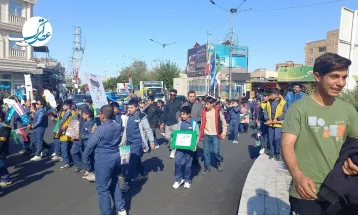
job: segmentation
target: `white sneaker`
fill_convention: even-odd
[[[156,144],[155,149],[159,149],[160,147],[161,146],[157,145]]]
[[[51,157],[55,157],[56,155],[55,151],[51,156]]]
[[[234,139],[233,144],[238,144],[238,141],[235,141]]]
[[[85,179],[89,176],[90,172],[86,171],[83,176],[82,178]]]
[[[184,188],[189,189],[190,189],[191,184],[187,182],[186,183],[185,181]]]
[[[176,158],[175,157],[176,150],[174,149],[172,149],[172,150],[169,157],[172,159]]]
[[[54,161],[60,161],[62,159],[58,156],[56,155],[52,157],[51,160]]]
[[[94,173],[90,173],[86,178],[87,180],[91,182],[95,182],[95,174]]]
[[[263,155],[265,152],[265,148],[262,148],[259,153],[261,154],[259,155]]]
[[[3,188],[8,186],[12,184],[12,182],[10,181],[1,181],[0,183],[0,187]]]
[[[118,215],[127,215],[127,214],[126,210],[122,211],[118,211],[117,214]]]
[[[33,161],[40,161],[42,158],[39,156],[35,156],[29,160]]]
[[[184,180],[179,181],[181,182],[175,182],[173,185],[174,190],[175,189],[178,189],[184,182]]]

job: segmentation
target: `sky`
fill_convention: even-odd
[[[51,19],[53,31],[52,40],[48,43],[51,57],[62,62],[67,66],[69,57],[73,56],[74,26],[81,26],[85,49],[80,70],[82,78],[85,72],[109,77],[117,75],[117,65],[119,69],[130,64],[135,59],[145,60],[149,67],[154,67],[158,62],[163,60],[163,47],[149,40],[152,39],[161,43],[176,43],[165,48],[164,60],[170,60],[177,63],[181,70],[185,68],[188,49],[193,47],[196,42],[204,45],[207,41],[207,31],[210,31],[209,43],[219,43],[220,39],[224,39],[231,29],[230,13],[212,4],[207,0],[151,0],[103,0],[99,1],[89,0],[38,0],[34,8],[34,16],[40,16]],[[249,47],[249,73],[259,68],[274,70],[275,64],[291,60],[300,63],[304,63],[304,46],[306,42],[325,39],[327,31],[339,28],[341,7],[344,6],[358,11],[358,0],[343,0],[339,2],[317,6],[286,10],[267,10],[271,9],[291,7],[327,2],[333,0],[248,0],[242,5],[241,10],[252,9],[249,11],[240,13],[235,16],[234,25],[234,30],[238,37],[238,44]],[[216,4],[229,9],[240,5],[241,0],[215,0]]]

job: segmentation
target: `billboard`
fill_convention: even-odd
[[[233,45],[231,53],[232,53],[232,60],[231,67],[233,68],[233,72],[247,73],[248,71],[248,47],[246,46]],[[231,47],[227,45],[217,44],[213,45],[216,53],[216,58],[218,62],[220,58],[221,69],[230,67],[230,49]]]
[[[278,71],[278,76],[277,81],[280,82],[313,82],[314,80],[313,71],[313,67],[311,66],[304,66],[300,67],[296,67],[280,68]]]
[[[353,89],[356,84],[353,77],[358,75],[358,37],[358,11],[351,10],[342,6],[341,13],[341,17],[339,37],[338,48],[338,54],[351,60],[352,64],[349,69],[349,78],[348,82],[346,86],[349,89]]]
[[[205,76],[206,74],[205,70],[206,72],[207,54],[207,46],[205,45],[201,45],[203,46],[196,47],[188,50],[187,72],[187,76],[190,77]]]

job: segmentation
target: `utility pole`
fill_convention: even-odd
[[[84,52],[84,48],[82,44],[82,40],[81,27],[79,26],[74,26],[75,33],[74,34],[75,38],[73,52],[74,52],[74,56],[72,57],[75,65],[74,72],[74,81],[75,87],[77,90],[79,83],[79,71],[82,58]]]

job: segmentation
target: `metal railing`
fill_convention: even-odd
[[[14,49],[10,48],[9,51],[9,57],[21,58],[25,58],[26,56],[26,51],[22,50]]]
[[[21,25],[21,26],[25,23],[26,19],[26,18],[23,17],[10,14],[9,15],[9,22],[14,24]]]

